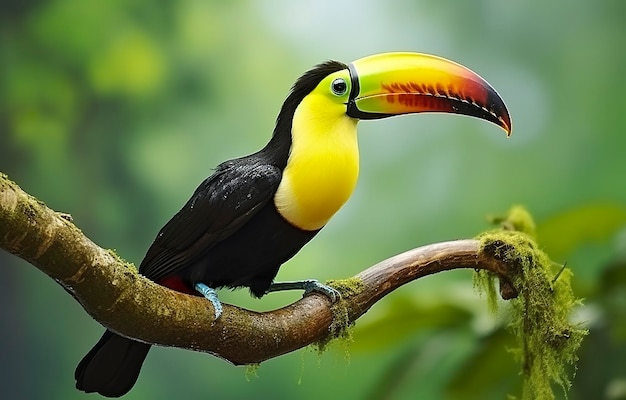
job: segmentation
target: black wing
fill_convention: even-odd
[[[273,198],[281,179],[282,174],[280,169],[274,166],[240,159],[221,164],[214,174],[201,183],[190,199],[183,207],[161,230],[153,242],[139,268],[140,273],[155,281],[172,274],[185,267],[204,254],[217,243],[234,233],[241,227]]]

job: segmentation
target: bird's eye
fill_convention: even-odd
[[[332,81],[331,85],[331,89],[332,93],[338,96],[342,96],[343,95],[347,92],[348,86],[346,82],[343,78],[337,78]]]

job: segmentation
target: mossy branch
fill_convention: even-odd
[[[139,275],[134,267],[117,256],[111,251],[100,248],[90,240],[73,224],[68,216],[55,212],[25,192],[4,175],[0,174],[0,247],[33,264],[67,289],[93,318],[108,328],[124,336],[154,344],[207,352],[236,364],[254,364],[326,339],[338,329],[331,329],[336,313],[332,310],[341,306],[342,326],[350,325],[374,304],[395,289],[413,280],[442,271],[460,268],[482,269],[491,271],[500,277],[502,297],[506,299],[517,296],[517,292],[511,284],[509,263],[496,255],[483,252],[479,240],[459,240],[420,247],[390,258],[370,267],[351,279],[333,283],[342,293],[341,303],[333,307],[325,296],[313,294],[281,309],[260,313],[225,304],[223,315],[215,322],[212,308],[206,300],[167,289]]]
[[[577,352],[584,338],[590,332],[581,325],[571,321],[571,315],[574,308],[582,303],[574,295],[570,282],[572,272],[563,265],[555,264],[535,243],[535,225],[529,213],[522,207],[516,206],[511,209],[507,216],[496,221],[501,225],[501,229],[483,233],[479,237],[483,246],[483,252],[491,254],[505,261],[513,267],[510,278],[519,292],[509,311],[509,320],[508,327],[514,334],[518,345],[510,350],[521,364],[523,381],[522,400],[552,400],[556,398],[552,387],[554,383],[560,386],[566,395],[571,385],[571,372],[568,366],[575,366],[578,359]],[[492,286],[493,276],[482,270],[475,273],[475,285],[488,293],[490,307],[495,314],[497,304]]]

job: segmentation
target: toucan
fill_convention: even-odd
[[[468,68],[443,58],[422,53],[394,52],[369,56],[347,64],[335,61],[321,63],[302,75],[292,87],[278,115],[271,139],[261,150],[247,156],[223,162],[201,183],[187,202],[158,233],[139,267],[140,274],[170,289],[206,297],[213,305],[217,319],[222,309],[214,289],[247,287],[253,296],[260,297],[273,290],[294,289],[322,292],[334,300],[339,296],[335,290],[314,280],[279,283],[273,282],[281,265],[291,258],[320,231],[347,200],[355,188],[359,171],[359,153],[357,143],[357,123],[361,120],[379,119],[408,113],[443,112],[473,116],[496,124],[510,134],[511,120],[504,102],[491,85]],[[119,397],[128,392],[136,381],[151,345],[124,337],[107,329],[100,340],[78,365],[75,373],[76,387],[84,392],[96,392],[109,397]]]

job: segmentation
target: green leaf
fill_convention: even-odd
[[[358,324],[354,333],[354,342],[351,346],[352,350],[357,351],[378,349],[382,347],[397,345],[398,342],[419,334],[423,329],[434,330],[467,325],[473,316],[469,311],[455,305],[441,302],[425,304],[405,296],[395,296],[387,300],[389,304],[387,309],[376,320],[366,324]]]
[[[612,237],[618,230],[626,225],[626,206],[609,203],[597,203],[595,204],[586,204],[560,213],[538,225],[537,229],[539,241],[546,252],[550,254],[553,259],[563,259],[574,250],[583,245],[588,243],[605,241]]]
[[[497,398],[504,399],[508,395],[521,393],[521,380],[519,376],[519,367],[506,350],[513,345],[512,335],[503,329],[499,329],[479,342],[474,353],[466,361],[465,365],[460,368],[450,381],[448,385],[446,398],[452,400]]]

